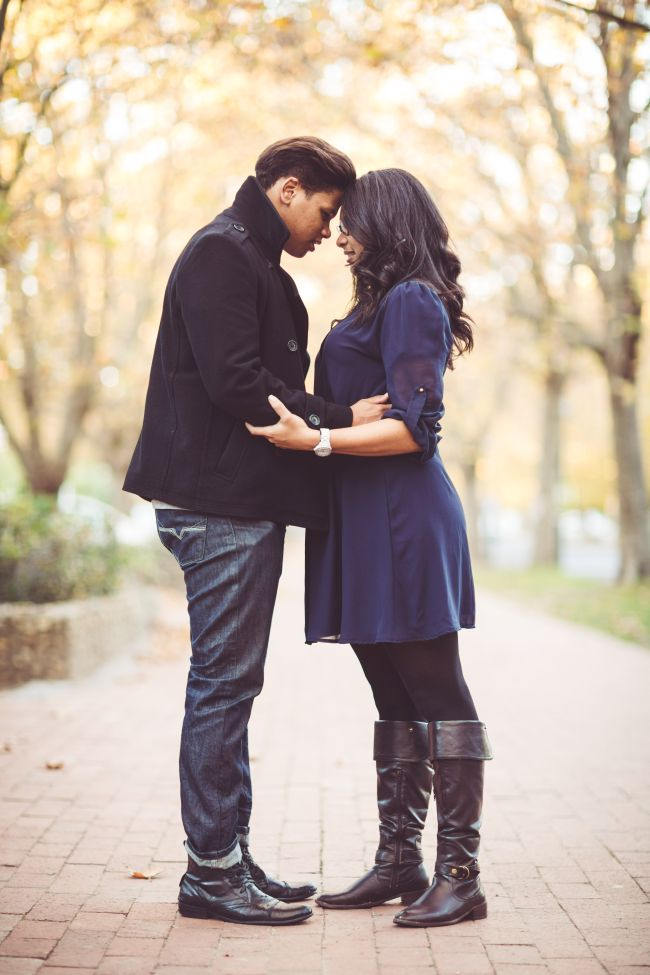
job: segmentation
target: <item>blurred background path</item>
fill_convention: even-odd
[[[184,865],[177,791],[177,755],[188,653],[183,594],[166,595],[159,633],[146,656],[123,660],[79,682],[33,683],[0,693],[0,975],[46,975],[181,973],[312,973],[372,975],[414,972],[581,975],[604,972],[633,975],[650,970],[650,746],[647,717],[650,657],[646,650],[574,624],[545,617],[494,595],[479,594],[479,628],[461,635],[465,671],[497,757],[488,765],[481,865],[490,903],[488,920],[429,930],[397,929],[392,923],[396,904],[369,911],[316,913],[308,924],[284,930],[181,919],[176,912],[177,884]],[[290,880],[310,879],[330,890],[354,878],[372,861],[377,836],[372,755],[373,707],[358,665],[347,647],[302,645],[302,532],[289,534],[264,691],[254,708],[251,736],[255,798],[252,849],[262,865]],[[435,851],[433,816],[424,835],[427,861],[432,867]],[[131,879],[131,870],[159,872],[152,880]]]

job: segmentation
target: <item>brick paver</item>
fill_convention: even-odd
[[[308,923],[283,930],[180,918],[175,903],[183,856],[177,785],[177,755],[187,660],[183,597],[167,597],[164,606],[169,627],[148,657],[115,665],[84,681],[52,684],[33,683],[0,695],[0,975],[199,975],[311,975],[401,975],[436,972],[440,975],[639,975],[650,970],[650,744],[647,717],[650,657],[646,651],[574,625],[546,618],[487,594],[479,595],[479,629],[462,633],[463,663],[483,720],[487,723],[496,758],[488,767],[481,864],[489,901],[489,918],[440,929],[399,929],[391,923],[397,904],[370,911],[316,913]],[[302,641],[302,537],[290,531],[263,696],[255,704],[251,735],[255,798],[252,840],[255,855],[266,868],[294,881],[311,880],[331,890],[356,877],[372,860],[377,833],[372,755],[373,706],[356,661],[347,647],[305,647]],[[427,862],[434,864],[434,816],[425,833]],[[161,871],[152,881],[130,879],[131,869]],[[61,770],[46,770],[46,761],[63,761]]]

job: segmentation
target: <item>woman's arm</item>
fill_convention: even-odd
[[[332,430],[329,435],[333,452],[343,454],[363,456],[389,456],[419,452],[420,448],[402,420],[387,418],[369,423],[362,427]]]
[[[403,421],[388,418],[353,427],[336,429],[330,431],[330,442],[334,453],[361,456],[389,456],[419,452],[421,448],[417,444]],[[302,418],[291,413],[277,397],[271,395],[268,400],[279,417],[278,423],[268,427],[256,427],[246,423],[246,427],[252,435],[265,437],[277,447],[295,450],[313,450],[320,440],[320,433],[309,428]]]

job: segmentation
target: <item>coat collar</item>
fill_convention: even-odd
[[[279,264],[283,247],[290,235],[289,230],[255,177],[249,176],[238,190],[232,205],[225,213],[241,221],[253,236],[257,239],[268,258]]]

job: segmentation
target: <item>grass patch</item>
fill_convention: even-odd
[[[476,581],[478,585],[524,602],[543,612],[605,631],[617,637],[650,647],[650,582],[619,585],[594,580],[571,577],[554,568],[537,568],[513,571],[476,566]]]

